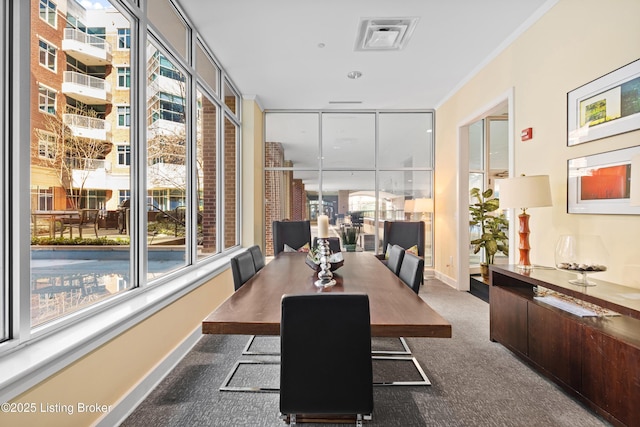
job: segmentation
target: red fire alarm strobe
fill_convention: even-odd
[[[528,128],[521,131],[521,139],[522,141],[526,141],[532,139],[532,128]]]

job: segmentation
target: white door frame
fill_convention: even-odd
[[[457,146],[458,150],[457,169],[457,215],[456,220],[458,248],[456,257],[457,273],[456,281],[458,291],[469,291],[470,287],[469,278],[469,222],[469,160],[468,127],[479,120],[491,115],[495,115],[497,111],[502,111],[506,108],[508,116],[509,171],[513,174],[514,164],[514,89],[512,88],[497,98],[463,120],[458,125]],[[513,233],[510,233],[510,246],[513,247],[511,238]],[[514,255],[510,254],[509,258],[511,263]]]

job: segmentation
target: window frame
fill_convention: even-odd
[[[57,68],[58,48],[45,39],[39,37],[39,64],[50,71],[57,73]],[[46,59],[45,63],[42,62],[43,54]],[[45,44],[46,46],[45,48],[40,44]],[[53,54],[51,54],[51,50],[53,50]],[[54,59],[50,60],[51,56]]]
[[[116,66],[117,83],[116,88],[123,90],[130,89],[131,87],[131,66]],[[124,79],[124,85],[120,84],[122,79]],[[121,72],[122,69],[122,74]]]
[[[57,111],[57,99],[58,91],[52,88],[41,83],[38,83],[38,108],[41,113],[47,113],[45,114],[55,115]],[[53,108],[53,111],[48,111],[52,104]],[[42,102],[42,100],[54,101],[52,102]],[[43,90],[47,92],[43,94]],[[44,106],[46,108],[41,108]],[[50,95],[53,94],[53,97]]]
[[[117,114],[116,123],[118,128],[131,128],[132,114],[132,110],[130,105],[116,105],[116,116]],[[121,120],[122,118],[125,124],[121,124]]]
[[[131,28],[117,28],[117,50],[131,50]]]
[[[52,27],[57,29],[57,4],[51,0],[39,0],[39,16],[41,20],[42,20]],[[45,17],[42,16],[43,8],[44,10]],[[52,15],[53,17],[53,23],[50,22]]]
[[[120,143],[116,144],[117,150],[117,165],[121,167],[131,167],[131,148],[130,144],[126,143]],[[124,162],[120,161],[124,158]],[[121,191],[123,190],[118,190]]]

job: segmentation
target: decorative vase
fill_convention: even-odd
[[[344,247],[346,252],[355,252],[356,250],[356,244],[345,244]]]
[[[485,283],[488,283],[489,281],[489,265],[485,263],[481,263],[480,266],[480,270],[482,278]]]

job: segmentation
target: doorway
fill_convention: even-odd
[[[470,230],[469,221],[470,188],[478,187],[484,190],[488,188],[494,188],[496,178],[509,177],[509,171],[513,170],[513,148],[514,144],[513,117],[513,88],[504,95],[494,102],[481,109],[478,113],[472,115],[458,126],[458,210],[460,214],[457,219],[458,242],[457,265],[457,289],[463,291],[470,291],[470,274],[479,273],[479,254],[474,255],[470,243],[472,233],[478,230]],[[508,262],[507,257],[503,256],[498,262]]]

